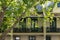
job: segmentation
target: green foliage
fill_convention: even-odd
[[[0,12],[4,11],[5,14],[4,15],[3,22],[1,28],[1,29],[5,30],[7,28],[11,27],[16,20],[16,17],[17,19],[20,15],[21,17],[21,14],[25,12],[26,14],[26,15],[22,17],[30,16],[32,14],[36,14],[37,13],[36,10],[35,6],[40,3],[41,5],[45,3],[46,0],[45,1],[37,0],[0,0]],[[51,17],[52,19],[50,12],[50,11],[52,8],[50,6],[49,11],[44,10],[46,14],[45,18]],[[32,10],[32,11],[31,12],[31,10]]]

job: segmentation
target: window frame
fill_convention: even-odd
[[[36,40],[36,36],[29,36],[29,40]]]

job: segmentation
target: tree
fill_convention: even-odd
[[[30,13],[30,10],[30,9],[36,5],[37,4],[39,3],[37,2],[36,1],[38,0],[34,1],[35,0],[28,0],[30,1],[26,0],[17,0],[19,1],[15,0],[3,0],[5,1],[1,0],[0,1],[0,6],[1,10],[0,8],[1,12],[0,14],[2,14],[0,20],[1,18],[1,23],[0,21],[1,27],[0,25],[1,30],[5,31],[2,33],[3,35],[2,34],[0,40],[4,40],[4,39],[9,31],[13,28],[14,28],[15,24],[16,25],[23,15],[26,15],[24,13]],[[31,1],[31,5],[30,3]],[[28,15],[29,14],[27,14],[27,15]],[[3,36],[4,36],[4,37],[3,38]],[[29,11],[29,12],[28,12],[28,11]]]
[[[32,13],[32,14],[37,13],[36,10],[35,6],[38,4],[42,4],[41,5],[45,3],[47,1],[45,0],[46,1],[36,0],[28,0],[30,1],[26,0],[0,0],[0,27],[2,31],[5,31],[1,33],[5,35],[1,35],[1,36],[0,40],[4,40],[4,39],[9,31],[13,28],[14,28],[16,24],[17,24],[20,19],[21,21],[22,16],[23,17],[30,16],[31,12]],[[50,15],[50,11],[46,11],[45,8],[43,10],[48,14],[49,13]],[[47,16],[43,16],[46,18],[48,18],[48,15],[45,15]],[[33,11],[31,11],[31,10],[32,10]],[[24,15],[25,15],[26,16],[24,16]],[[50,16],[49,15],[49,17],[50,17]],[[3,38],[3,36],[4,36],[4,37]]]

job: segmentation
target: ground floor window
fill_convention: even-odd
[[[29,36],[29,40],[36,40],[36,37],[34,36]]]
[[[20,37],[18,36],[14,36],[14,40],[20,40]]]
[[[46,40],[51,40],[51,36],[46,36]]]

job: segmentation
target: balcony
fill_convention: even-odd
[[[38,32],[43,32],[43,27],[39,28],[13,28],[13,32],[16,33],[28,33],[33,32],[31,33],[35,32],[33,33],[37,32],[40,33]]]

